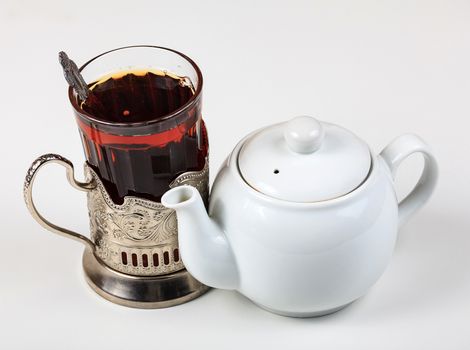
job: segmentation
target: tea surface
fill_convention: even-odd
[[[81,103],[81,108],[93,116],[99,119],[112,122],[140,122],[157,119],[166,115],[178,109],[188,102],[194,94],[194,89],[189,79],[160,71],[141,71],[137,70],[121,72],[104,77],[88,85],[94,97]]]

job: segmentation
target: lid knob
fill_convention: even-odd
[[[296,153],[306,154],[314,152],[319,149],[324,137],[324,131],[321,123],[312,117],[306,116],[300,116],[294,118],[287,122],[284,131],[284,137],[289,148]]]

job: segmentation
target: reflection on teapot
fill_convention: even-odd
[[[198,190],[190,186],[181,186],[169,190],[162,198],[162,204],[177,211],[180,253],[185,265],[192,275],[205,284],[217,288],[237,290],[262,307],[278,314],[300,317],[319,316],[339,310],[365,294],[383,273],[393,253],[398,228],[427,201],[434,189],[438,173],[436,161],[426,144],[417,136],[410,134],[400,136],[388,145],[379,155],[375,155],[364,142],[346,129],[308,117],[297,117],[287,122],[270,126],[252,133],[239,142],[218,173],[211,193],[208,214]],[[423,154],[425,161],[424,170],[416,186],[408,196],[398,203],[393,183],[394,174],[402,161],[415,152]]]

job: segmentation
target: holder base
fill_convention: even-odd
[[[202,284],[189,274],[186,269],[169,274],[160,276],[134,276],[125,274],[112,269],[107,266],[88,249],[86,249],[83,256],[83,265],[86,281],[95,292],[104,298],[114,303],[129,307],[146,309],[163,308],[174,306],[190,301],[207,292],[210,288]]]

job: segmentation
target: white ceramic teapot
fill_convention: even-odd
[[[270,126],[254,132],[240,141],[219,171],[211,191],[208,215],[198,191],[189,185],[168,190],[161,203],[177,212],[180,251],[183,262],[192,275],[205,284],[217,288],[237,290],[262,307],[276,313],[289,316],[306,317],[324,315],[340,309],[365,294],[383,273],[392,255],[399,226],[427,201],[435,187],[438,171],[435,159],[428,147],[419,137],[409,134],[397,137],[377,157],[363,141],[344,128],[309,117],[298,117],[286,122]],[[416,152],[424,154],[425,165],[419,182],[410,194],[398,204],[392,178],[403,159]]]

